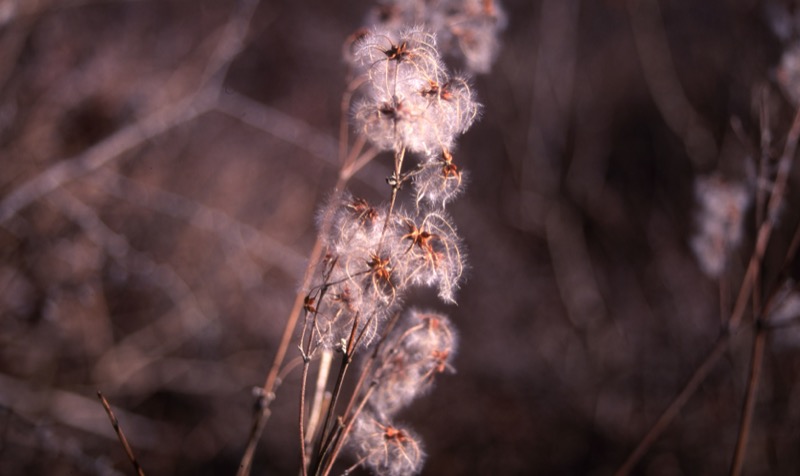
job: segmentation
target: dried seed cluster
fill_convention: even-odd
[[[382,356],[372,384],[368,391],[368,409],[360,414],[356,419],[350,445],[357,457],[377,475],[405,475],[419,472],[424,456],[420,440],[413,432],[393,423],[395,414],[418,396],[429,389],[435,375],[451,369],[451,361],[456,349],[455,335],[449,320],[443,315],[412,310],[404,321],[406,327],[399,329],[392,344]]]
[[[492,0],[385,0],[371,12],[368,23],[396,30],[405,25],[424,25],[431,31],[435,32],[441,43],[441,51],[459,60],[471,71],[478,73],[488,73],[501,47],[497,36],[506,27],[506,16],[498,3]]]
[[[343,192],[329,202],[320,215],[326,256],[319,264],[317,277],[305,297],[304,357],[311,358],[315,348],[340,349],[349,360],[355,351],[372,343],[389,316],[397,316],[403,300],[412,287],[434,288],[442,301],[453,304],[465,270],[464,248],[446,206],[463,191],[465,179],[453,156],[456,141],[476,120],[481,112],[468,76],[450,74],[441,57],[437,34],[445,39],[445,47],[452,52],[456,43],[472,69],[487,70],[496,49],[496,41],[485,38],[496,34],[503,16],[491,1],[462,1],[385,3],[390,12],[375,26],[355,34],[345,53],[359,84],[351,112],[354,129],[375,148],[393,153],[394,171],[387,181],[391,188],[391,201],[379,205]],[[430,388],[434,376],[450,369],[456,346],[455,334],[448,318],[434,313],[413,311],[401,316],[394,332],[377,348],[364,372],[370,371],[369,386],[361,388],[359,409],[343,417],[346,427],[341,440],[357,458],[355,466],[363,465],[379,475],[405,475],[419,473],[425,455],[418,437],[410,430],[393,422],[395,413]],[[406,23],[412,10],[428,21]],[[403,170],[406,156],[418,161],[410,170]],[[414,196],[405,198],[400,192],[409,184]]]
[[[353,115],[357,128],[376,146],[385,150],[403,150],[428,155],[452,148],[456,137],[466,131],[478,116],[479,108],[472,89],[466,77],[449,75],[437,51],[435,35],[417,27],[396,31],[378,28],[365,32],[353,45],[353,64],[368,78],[363,99],[355,105]]]

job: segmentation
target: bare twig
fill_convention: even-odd
[[[763,310],[760,303],[758,286],[755,287],[753,296],[754,306],[757,317],[755,324],[756,332],[752,347],[750,361],[750,371],[747,383],[746,397],[742,409],[742,415],[737,438],[737,442],[731,464],[730,476],[739,476],[742,472],[747,452],[747,445],[753,422],[754,411],[757,398],[766,347],[769,318],[772,314],[777,294],[781,296],[781,291],[790,285],[791,281],[787,279],[782,287],[771,296]],[[787,267],[795,257],[800,240],[800,225],[796,229],[786,255],[783,266]]]
[[[758,232],[757,239],[730,318],[710,353],[695,371],[686,386],[673,400],[615,474],[621,476],[629,473],[678,414],[681,409],[705,379],[723,354],[732,336],[738,331],[754,289],[759,270],[780,209],[783,203],[792,163],[795,156],[798,140],[800,136],[800,110],[798,110],[788,133],[783,153],[780,159],[776,179],[767,206],[767,214]]]
[[[59,161],[17,188],[0,202],[0,225],[4,224],[21,210],[54,190],[103,166],[152,139],[213,109],[217,102],[227,68],[241,49],[248,30],[248,26],[258,2],[257,0],[242,0],[229,19],[222,37],[206,66],[198,89],[181,100],[167,106],[149,116],[124,127],[77,156]]]
[[[392,352],[384,347],[386,342],[400,318],[400,314],[396,313],[388,324],[375,348],[365,363],[353,392],[353,396],[345,409],[339,422],[341,430],[330,435],[334,437],[328,445],[332,445],[329,449],[325,449],[325,454],[319,455],[325,458],[317,472],[322,476],[327,476],[331,469],[349,435],[356,420],[369,400],[381,375],[373,375],[373,366],[381,352]],[[363,386],[370,375],[374,377],[366,391],[362,392]],[[394,342],[398,343],[403,339],[401,338]],[[382,370],[377,368],[376,372]]]
[[[325,390],[330,373],[330,369],[333,353],[330,349],[323,349],[321,353],[319,370],[315,387],[315,392],[306,433],[305,444],[309,445],[316,436],[323,409],[325,397]]]
[[[101,357],[96,365],[96,372],[105,373],[105,382],[123,382],[133,374],[162,355],[177,347],[192,335],[215,320],[217,313],[213,308],[209,312],[205,311],[199,300],[188,284],[169,266],[153,262],[148,256],[132,248],[125,237],[116,233],[107,227],[93,209],[65,191],[57,191],[49,202],[82,227],[89,238],[104,248],[110,256],[128,269],[146,275],[163,289],[173,302],[177,310],[175,317],[159,319],[151,325],[128,336],[114,348]],[[123,359],[129,363],[123,369],[116,364]],[[164,335],[176,336],[168,341],[158,338]],[[149,347],[149,351],[145,353],[141,350]],[[187,310],[190,317],[183,317]],[[139,357],[131,360],[132,356]]]
[[[15,413],[32,422],[41,422],[43,416],[66,426],[104,438],[114,439],[115,436],[106,419],[97,413],[96,400],[74,392],[55,388],[44,392],[37,388],[30,382],[20,380],[8,375],[0,374],[0,406],[11,409]],[[156,451],[163,450],[165,441],[173,441],[179,438],[177,429],[168,424],[128,412],[123,412],[119,415],[126,421],[129,434],[133,435],[139,447]]]
[[[249,475],[256,446],[270,415],[270,405],[275,396],[274,392],[279,381],[278,376],[283,363],[295,328],[304,305],[305,291],[310,285],[315,268],[322,255],[323,247],[323,238],[329,231],[332,224],[332,217],[329,213],[323,219],[314,245],[309,256],[308,265],[305,272],[300,289],[297,294],[288,318],[272,365],[262,388],[262,395],[264,399],[254,418],[246,448],[239,466],[237,476],[245,476]],[[332,200],[336,201],[342,195],[344,188],[355,173],[368,164],[376,155],[376,150],[370,149],[364,155],[350,154],[346,157],[340,158],[341,162],[339,177],[335,186]]]
[[[245,476],[249,475],[255,449],[268,419],[271,414],[270,409],[271,402],[275,397],[274,393],[278,382],[277,378],[286,356],[295,329],[304,306],[305,291],[310,286],[315,268],[322,255],[323,248],[323,238],[329,231],[332,225],[332,217],[329,213],[323,220],[314,245],[310,254],[307,268],[304,275],[300,289],[297,294],[288,318],[272,365],[262,388],[264,401],[254,418],[245,450],[236,476]],[[334,191],[332,201],[337,200],[343,192],[345,186],[356,171],[353,166],[354,163],[360,163],[364,165],[369,162],[357,157],[350,156],[344,159]]]
[[[734,332],[740,324],[750,297],[752,289],[755,284],[755,277],[762,262],[781,207],[783,202],[791,168],[795,155],[800,134],[800,108],[796,114],[791,127],[788,133],[785,148],[779,162],[775,182],[767,204],[767,213],[764,221],[759,229],[753,254],[748,264],[747,270],[728,325],[729,331]]]
[[[92,182],[106,193],[130,202],[188,222],[193,227],[213,233],[221,240],[237,248],[243,248],[269,263],[273,263],[289,274],[294,274],[304,263],[305,258],[292,248],[265,234],[253,226],[239,221],[223,212],[171,192],[143,185],[120,174],[110,171],[100,171]]]
[[[616,476],[628,475],[634,467],[675,418],[686,403],[705,380],[716,365],[720,357],[724,354],[730,339],[730,335],[724,334],[717,341],[709,354],[697,368],[684,387],[640,441],[637,446],[622,465],[616,472]]]
[[[105,410],[117,436],[125,451],[128,458],[132,464],[138,476],[146,476],[141,466],[135,456],[132,449],[127,440],[122,430],[116,417],[107,400],[99,390],[97,394]]]
[[[628,0],[627,5],[633,32],[633,37],[646,82],[657,107],[670,129],[681,138],[688,154],[697,169],[706,166],[717,156],[717,147],[713,136],[705,125],[705,121],[688,100],[676,72],[662,18],[658,0]]]
[[[303,308],[305,295],[304,291],[310,283],[316,263],[320,260],[323,247],[322,238],[319,234],[309,257],[309,263],[302,281],[302,285],[296,297],[288,318],[271,367],[262,388],[262,395],[263,401],[254,417],[245,450],[238,469],[237,476],[246,476],[250,474],[250,469],[257,444],[261,436],[265,425],[271,414],[270,405],[275,397],[275,392],[278,381],[278,376],[286,356],[292,336]],[[327,218],[323,224],[323,228],[330,227],[331,218]],[[343,190],[343,184],[339,184],[338,190]]]
[[[760,380],[764,354],[766,346],[766,331],[762,326],[758,326],[752,348],[750,366],[750,372],[748,380],[746,396],[742,411],[742,416],[732,463],[730,473],[731,476],[737,476],[741,474],[744,464],[748,440],[752,423],[754,411]]]
[[[177,103],[169,106],[116,132],[76,157],[58,161],[52,166],[17,188],[0,202],[0,225],[4,224],[21,210],[54,190],[103,166],[127,152],[183,123],[190,121],[213,108],[213,102],[207,94],[192,96]]]

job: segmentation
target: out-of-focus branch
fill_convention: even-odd
[[[100,391],[98,391],[97,395],[101,402],[106,412],[118,438],[124,449],[138,476],[146,476],[140,464],[136,458],[132,449],[122,429],[116,416],[111,408],[109,403]]]
[[[800,136],[800,108],[796,113],[791,127],[787,134],[784,150],[779,162],[776,179],[767,204],[767,214],[758,231],[755,247],[749,261],[746,273],[743,278],[731,316],[709,355],[697,368],[683,389],[672,401],[656,422],[639,442],[634,450],[615,474],[619,476],[628,475],[652,445],[677,416],[682,408],[709,374],[724,353],[731,339],[739,330],[755,287],[759,285],[756,279],[777,220],[778,212],[784,204],[789,176]],[[754,378],[751,374],[751,382],[755,382],[759,379],[757,373]],[[753,353],[754,364],[756,359],[760,357]]]
[[[96,435],[113,440],[117,437],[108,424],[107,418],[99,411],[96,399],[60,389],[51,389],[44,391],[7,375],[0,374],[0,406],[9,408],[24,418],[36,421],[45,415],[62,424]],[[118,410],[119,417],[124,418],[129,435],[138,448],[153,450],[163,448],[166,441],[175,441],[179,439],[178,431],[169,425],[127,412]]]
[[[218,210],[213,209],[174,193],[143,185],[120,174],[102,171],[92,183],[111,195],[151,209],[167,215],[187,221],[192,227],[213,233],[222,241],[234,247],[245,249],[270,264],[274,264],[289,274],[294,274],[305,264],[305,257],[290,247],[266,235],[252,226],[241,222]]]
[[[668,126],[683,142],[687,153],[697,170],[707,166],[717,157],[717,147],[713,136],[701,116],[694,108],[686,96],[676,72],[672,58],[658,0],[628,0],[627,5],[635,44],[645,79],[656,105]]]
[[[0,202],[0,225],[6,224],[18,212],[49,193],[66,184],[96,170],[146,142],[180,125],[190,121],[215,107],[221,90],[227,68],[243,47],[249,24],[258,2],[257,0],[242,0],[231,14],[217,47],[208,60],[198,89],[164,108],[121,129],[77,156],[59,161],[22,184]]]
[[[148,256],[132,248],[125,237],[112,231],[102,222],[93,209],[66,192],[60,191],[50,202],[81,227],[90,238],[104,248],[110,256],[132,271],[146,275],[168,295],[175,305],[175,315],[162,317],[147,327],[129,335],[98,360],[95,371],[107,385],[119,385],[140,369],[179,346],[197,332],[213,322],[218,314],[215,309],[206,309],[211,305],[202,303],[189,286],[171,267],[153,262]],[[160,337],[169,335],[171,339],[166,340]],[[119,362],[126,362],[125,366],[120,366]]]

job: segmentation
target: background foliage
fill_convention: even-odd
[[[252,387],[262,384],[315,235],[315,214],[334,182],[341,95],[346,83],[340,45],[365,19],[370,2],[260,2],[241,50],[229,50],[230,67],[215,76],[215,59],[235,5],[228,0],[112,1],[0,1],[0,434],[0,474],[131,474],[95,392],[101,389],[111,401],[148,474],[232,474],[238,464],[252,417]],[[694,179],[719,169],[731,177],[746,177],[759,151],[759,100],[764,89],[776,145],[783,139],[794,111],[773,84],[783,45],[769,29],[769,6],[760,1],[661,1],[656,11],[652,2],[545,0],[504,2],[509,21],[494,71],[475,80],[485,117],[461,139],[456,158],[470,174],[469,188],[451,210],[470,253],[471,272],[454,308],[443,308],[431,294],[418,300],[450,314],[461,334],[456,375],[441,377],[432,393],[402,414],[423,437],[429,457],[422,474],[608,474],[618,467],[713,345],[720,329],[720,287],[702,274],[688,244],[695,228]],[[744,396],[752,331],[737,334],[727,353],[637,469],[640,474],[723,474],[729,466]],[[795,474],[800,466],[799,342],[790,328],[771,334],[747,460],[747,474]],[[293,474],[299,462],[296,432],[298,374],[285,377],[254,466],[254,474]],[[361,171],[352,187],[358,195],[385,198],[391,158],[385,156]],[[14,192],[33,179],[43,192],[9,213]],[[798,207],[787,206],[776,238],[787,242],[798,219]],[[729,273],[735,282],[752,245],[751,230]],[[220,92],[212,102],[182,102],[198,90]],[[121,150],[97,149],[127,130],[130,135]]]

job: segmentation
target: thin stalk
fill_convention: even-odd
[[[385,219],[379,243],[379,248],[378,253],[380,253],[383,243],[386,231],[396,203],[397,193],[402,183],[401,178],[402,167],[406,150],[403,146],[399,151],[395,153],[394,164],[394,171],[390,183],[392,188],[389,209]]]
[[[778,165],[775,183],[767,205],[767,215],[758,231],[755,249],[751,258],[732,314],[728,326],[729,330],[733,332],[737,329],[742,319],[755,282],[755,276],[763,258],[783,201],[791,167],[796,152],[798,140],[800,136],[800,108],[796,113],[791,127],[788,133],[785,148]]]
[[[316,326],[317,313],[316,309],[313,313],[313,320],[314,324],[308,332],[308,336],[305,345],[305,349],[301,348],[303,363],[303,368],[301,381],[299,414],[299,431],[302,466],[302,472],[303,476],[308,476],[308,455],[306,450],[305,421],[305,404],[307,389],[308,375],[313,352],[312,348]],[[300,341],[302,343],[307,331],[309,321],[308,316],[308,312],[306,312],[302,335]],[[320,302],[324,298],[327,288],[323,287],[320,292],[319,296]],[[325,278],[327,282],[327,275]]]
[[[293,334],[298,322],[300,314],[304,307],[305,294],[303,290],[307,289],[310,285],[316,265],[322,256],[323,246],[323,237],[328,234],[332,225],[332,216],[329,212],[324,218],[310,255],[309,262],[302,280],[302,285],[296,296],[290,312],[274,359],[262,388],[263,403],[255,414],[245,451],[241,460],[237,476],[249,476],[255,450],[267,421],[271,415],[270,406],[275,397],[274,392],[278,382],[278,376],[286,356]],[[342,196],[345,186],[351,177],[370,161],[361,159],[351,154],[344,159],[334,191],[333,200],[338,200]]]
[[[327,459],[322,471],[318,476],[326,476],[330,473],[332,466],[336,460],[350,432],[355,421],[360,414],[373,392],[377,382],[373,381],[368,389],[363,396],[353,414],[346,418],[346,424],[344,420],[340,421],[341,429],[333,445],[333,449],[330,451],[330,455]]]
[[[682,408],[711,372],[726,349],[730,338],[729,334],[722,334],[708,355],[695,371],[681,392],[677,395],[651,428],[640,441],[638,445],[614,475],[618,476],[624,476],[629,474],[634,467],[679,413]]]
[[[335,427],[332,423],[333,416],[338,400],[343,382],[348,368],[352,360],[352,345],[356,339],[356,335],[359,319],[356,313],[348,342],[342,349],[342,359],[331,397],[331,401],[322,427],[322,443],[316,455],[313,466],[314,470],[314,474],[318,474],[319,465],[324,458],[331,440],[335,432]]]
[[[304,304],[305,293],[301,289],[306,289],[311,281],[315,263],[319,260],[323,248],[322,243],[322,233],[317,238],[311,253],[308,266],[302,282],[303,286],[296,296],[272,365],[262,388],[262,394],[265,401],[255,416],[246,448],[236,476],[248,476],[257,444],[263,432],[264,427],[271,413],[270,406],[275,397],[274,393],[280,369],[285,359],[291,339]],[[322,227],[330,228],[331,219],[326,219]]]
[[[382,348],[384,343],[399,319],[400,314],[396,313],[386,326],[386,328],[366,362],[346,408],[341,417],[337,419],[338,425],[332,428],[320,449],[319,454],[318,466],[315,475],[325,474],[329,471],[331,466],[338,456],[338,449],[341,445],[340,442],[347,437],[350,428],[342,422],[352,420],[350,413],[356,401],[364,382],[369,374],[378,354]],[[368,396],[364,399],[365,403]]]
[[[759,112],[759,120],[761,127],[761,153],[759,163],[758,175],[756,181],[756,194],[755,221],[757,230],[761,226],[764,220],[764,215],[766,202],[765,185],[768,179],[767,174],[769,160],[770,156],[769,149],[771,144],[772,138],[769,121],[769,116],[767,108],[768,90],[765,86],[761,92],[761,98]]]
[[[135,456],[132,449],[125,436],[113,411],[104,395],[98,390],[97,395],[101,402],[105,410],[123,448],[127,456],[138,476],[146,476],[141,466]]]
[[[767,214],[758,231],[755,248],[751,257],[732,312],[728,323],[709,354],[696,370],[683,390],[677,395],[622,465],[615,475],[622,476],[629,473],[678,414],[680,410],[706,378],[723,353],[731,338],[738,330],[743,318],[753,290],[756,285],[756,279],[780,208],[784,199],[790,171],[800,137],[800,109],[798,109],[787,137],[785,147],[779,162],[775,182],[767,204]]]
[[[364,383],[371,372],[372,368],[387,339],[393,329],[399,320],[400,313],[396,313],[388,324],[381,338],[365,364],[358,381],[353,391],[353,396],[350,400],[343,414],[343,419],[340,424],[339,432],[333,436],[328,443],[329,447],[333,443],[333,450],[331,450],[322,471],[321,475],[326,475],[328,474],[351,430],[354,422],[368,401],[379,378],[376,374],[373,379],[368,389],[360,400],[356,398],[360,393]],[[360,402],[355,411],[352,411],[356,401]]]
[[[303,368],[300,394],[301,392],[299,410],[299,431],[301,455],[302,476],[308,476],[308,460],[305,442],[305,397],[309,367],[310,362],[307,356],[304,356]]]
[[[378,355],[383,349],[386,340],[397,323],[400,317],[400,313],[396,313],[388,324],[387,323],[386,329],[381,338],[377,343],[373,351],[366,362],[353,391],[353,395],[358,395],[360,392],[367,377],[371,371],[374,364],[377,359]],[[354,397],[348,404],[343,415],[347,416],[351,411],[356,399]]]
[[[757,329],[752,349],[751,358],[751,364],[746,397],[742,411],[742,418],[740,424],[735,451],[733,457],[730,473],[731,476],[740,476],[744,465],[746,455],[747,445],[752,426],[753,417],[759,386],[767,337],[765,329],[759,325]]]
[[[327,349],[323,349],[321,355],[319,368],[315,388],[314,398],[306,433],[305,444],[309,446],[316,436],[323,409],[323,404],[325,392],[330,373],[330,368],[333,354],[331,350]]]

